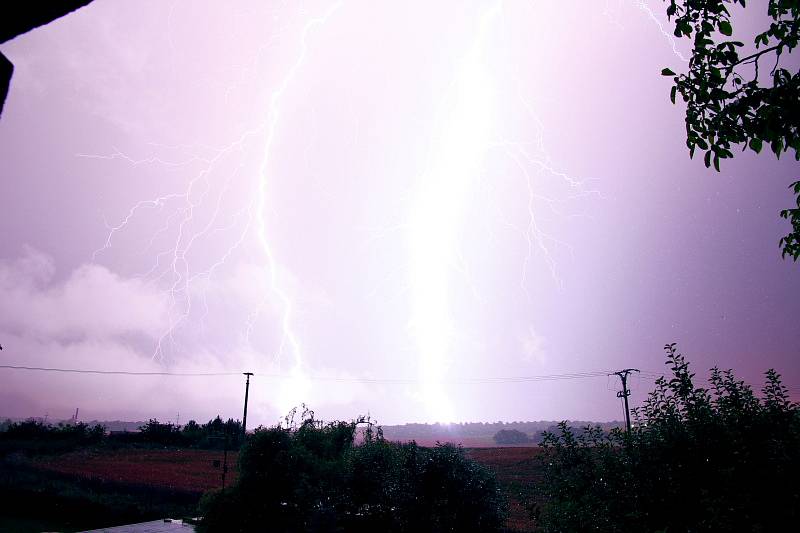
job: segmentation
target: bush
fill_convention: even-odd
[[[99,444],[105,436],[105,427],[98,424],[93,426],[80,422],[76,424],[59,424],[55,426],[32,420],[7,424],[5,431],[0,432],[0,455],[14,451],[22,450],[27,453],[57,453],[71,450],[79,446]]]
[[[32,440],[46,438],[65,440],[72,440],[83,443],[91,443],[98,442],[105,434],[105,427],[99,424],[92,426],[82,422],[74,424],[65,424],[61,423],[55,426],[32,420],[9,424],[4,431],[0,433],[0,438],[7,440]]]
[[[184,440],[180,430],[180,426],[170,423],[162,423],[155,419],[151,419],[146,423],[139,427],[139,432],[138,436],[141,441],[151,443],[163,445],[182,445]]]
[[[193,420],[182,426],[167,422],[163,423],[155,419],[151,419],[140,427],[138,432],[120,432],[110,435],[109,442],[118,445],[148,445],[200,448],[205,449],[236,449],[240,446],[242,439],[242,426],[240,421],[232,419],[224,421],[219,416],[205,424],[199,424]]]
[[[604,434],[599,428],[588,428],[579,436],[563,422],[556,433],[545,433],[543,461],[545,477],[540,487],[534,513],[541,531],[608,532],[653,531],[780,531],[800,519],[800,494],[796,482],[800,473],[800,409],[788,399],[788,393],[776,371],[768,370],[761,399],[730,371],[711,370],[710,390],[695,386],[685,358],[671,344],[665,347],[672,378],[660,378],[642,408],[634,411],[635,424],[629,437],[619,430]]]
[[[90,425],[83,422],[53,425],[34,420],[15,422],[8,420],[0,422],[0,455],[9,451],[24,450],[28,452],[40,451],[51,453],[69,450],[79,446],[105,444],[110,446],[129,445],[190,447],[208,449],[237,449],[242,441],[242,426],[240,421],[232,419],[225,421],[218,416],[204,424],[199,424],[193,420],[182,427],[172,423],[163,423],[154,418],[139,427],[139,431],[106,433],[106,427],[100,424]]]
[[[243,432],[240,420],[229,419],[224,422],[219,415],[205,424],[199,424],[191,419],[181,430],[182,435],[185,445],[206,449],[238,448],[241,443],[241,439]]]
[[[523,444],[532,442],[532,440],[526,433],[512,429],[510,430],[504,429],[497,432],[493,437],[496,444]]]
[[[360,444],[355,444],[357,426],[367,420],[325,423],[315,420],[312,412],[305,411],[300,425],[289,424],[266,429],[260,428],[249,438],[240,455],[238,483],[228,490],[207,495],[202,502],[200,531],[293,531],[324,532],[342,531],[433,532],[458,531],[499,531],[505,521],[505,505],[494,477],[488,470],[465,457],[462,449],[450,445],[422,448],[413,443],[401,444],[386,441],[380,430],[368,425]]]

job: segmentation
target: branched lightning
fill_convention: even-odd
[[[268,193],[268,184],[267,177],[280,114],[280,105],[282,97],[304,62],[308,51],[308,36],[315,27],[326,22],[341,5],[341,2],[336,2],[320,17],[309,20],[302,30],[300,49],[297,59],[270,98],[266,140],[264,146],[264,156],[259,173],[261,177],[258,190],[256,211],[261,222],[258,227],[257,237],[268,263],[270,288],[282,304],[281,327],[283,333],[277,355],[277,359],[280,364],[284,350],[288,344],[293,360],[293,366],[291,370],[291,378],[284,386],[282,397],[284,411],[291,408],[304,399],[309,387],[308,381],[304,374],[303,361],[299,342],[293,328],[292,322],[293,306],[288,293],[280,284],[278,266],[267,235],[266,210],[266,197]]]
[[[526,198],[526,220],[520,225],[505,223],[520,232],[526,247],[518,286],[527,294],[533,255],[543,260],[556,286],[564,287],[556,259],[559,247],[572,251],[569,244],[547,231],[540,219],[539,206],[544,206],[560,217],[568,216],[559,207],[567,201],[592,195],[602,198],[601,192],[587,187],[586,182],[559,169],[545,150],[544,126],[533,111],[533,105],[518,91],[518,105],[536,127],[533,143],[504,138],[493,109],[498,99],[488,67],[487,39],[503,9],[503,0],[498,0],[481,15],[473,41],[457,65],[455,75],[444,96],[426,166],[417,181],[417,191],[408,219],[380,233],[376,238],[384,238],[389,232],[402,231],[407,236],[409,258],[406,270],[411,303],[410,331],[418,344],[421,396],[435,420],[449,421],[455,418],[444,389],[457,329],[451,307],[452,273],[456,272],[471,289],[476,298],[480,297],[458,243],[467,201],[481,177],[485,159],[492,152],[508,159],[518,172]],[[151,210],[169,210],[163,225],[152,233],[143,253],[155,248],[162,236],[175,234],[168,247],[156,251],[154,264],[139,276],[163,288],[168,304],[167,323],[156,341],[151,358],[164,362],[178,349],[175,334],[198,306],[201,332],[210,309],[205,292],[194,290],[199,283],[208,282],[249,237],[254,238],[264,259],[267,293],[261,295],[242,325],[242,341],[249,346],[251,334],[265,308],[277,307],[280,338],[272,360],[279,366],[288,359],[292,367],[283,387],[281,408],[286,410],[304,400],[309,387],[301,344],[295,329],[295,298],[275,254],[270,234],[268,206],[275,146],[286,94],[308,57],[312,32],[327,21],[341,7],[341,1],[330,6],[321,16],[309,19],[300,32],[297,56],[269,95],[264,121],[223,147],[171,147],[191,154],[173,159],[154,156],[137,159],[114,147],[109,155],[78,154],[79,157],[122,162],[135,167],[153,165],[174,170],[197,167],[183,189],[136,202],[119,222],[107,225],[104,244],[92,253],[92,261],[99,261],[119,236],[137,217]],[[216,198],[210,197],[218,166],[257,139],[261,156],[249,201],[232,214],[223,213],[224,201],[233,183],[246,178],[242,164],[226,174]],[[215,260],[199,269],[190,267],[189,253],[201,238],[235,229],[235,237]],[[686,62],[675,41],[644,0],[631,1],[656,24],[677,57]],[[557,181],[570,192],[559,199],[547,194],[536,180],[542,175]],[[195,228],[195,211],[206,209],[211,215],[201,228]],[[256,70],[256,60],[246,70]]]
[[[92,261],[97,261],[102,253],[111,248],[115,236],[129,226],[137,215],[146,210],[172,206],[165,223],[151,237],[145,250],[149,250],[160,236],[174,228],[176,235],[169,248],[159,251],[151,268],[140,277],[153,283],[166,283],[165,293],[169,303],[168,323],[156,342],[152,357],[161,361],[176,348],[174,333],[192,313],[194,302],[192,286],[198,282],[211,279],[214,274],[246,240],[248,234],[254,234],[266,261],[268,287],[280,307],[281,340],[273,359],[279,364],[286,351],[290,354],[293,365],[285,392],[292,392],[293,397],[284,399],[285,407],[302,400],[307,388],[303,373],[303,360],[299,341],[293,327],[293,306],[289,292],[282,284],[278,266],[268,234],[266,197],[269,193],[269,173],[281,110],[281,100],[305,60],[309,50],[308,39],[313,29],[327,20],[342,4],[337,1],[320,17],[310,19],[302,28],[297,58],[271,93],[264,122],[256,128],[244,132],[233,142],[223,147],[211,149],[212,157],[195,155],[174,162],[156,156],[136,159],[115,148],[110,155],[76,154],[80,157],[107,160],[121,160],[133,166],[152,165],[174,168],[200,164],[203,168],[190,179],[184,191],[171,193],[137,202],[119,223],[107,226],[108,232],[103,246],[93,252]],[[261,135],[265,137],[262,146],[263,153],[251,201],[229,217],[229,222],[220,224],[222,202],[234,181],[240,179],[241,165],[228,175],[215,201],[208,221],[199,229],[190,231],[189,227],[194,221],[194,211],[207,203],[210,189],[209,179],[218,165],[237,150],[242,151],[246,142]],[[238,233],[226,250],[209,266],[199,271],[191,270],[187,255],[199,238],[238,227]],[[265,295],[251,313],[243,328],[243,339],[247,342],[258,315],[270,299]],[[201,328],[208,312],[208,303],[202,290],[199,295],[202,312],[199,317]]]
[[[283,335],[278,354],[279,361],[287,344],[293,356],[295,368],[300,369],[302,365],[300,346],[292,327],[292,303],[287,293],[280,285],[278,275],[278,267],[267,235],[266,212],[266,197],[268,193],[268,183],[267,177],[280,114],[280,102],[289,85],[304,62],[308,51],[308,35],[314,27],[325,22],[340,6],[342,2],[337,2],[321,17],[310,20],[305,26],[301,35],[301,46],[298,58],[280,84],[272,94],[269,104],[269,113],[267,121],[267,133],[264,149],[265,156],[262,161],[260,173],[261,177],[256,210],[261,221],[257,231],[257,237],[267,259],[269,270],[269,279],[272,292],[280,299],[283,307],[281,322],[283,330]]]
[[[676,41],[674,37],[664,26],[664,22],[654,13],[647,0],[628,0],[626,1],[635,7],[645,14],[648,19],[657,27],[659,32],[664,38],[670,46],[673,54],[684,63],[690,61],[679,49]],[[609,1],[607,0],[604,12],[605,15],[610,21],[621,29],[623,29],[623,25],[613,16],[609,10]],[[619,0],[620,5],[623,0]]]
[[[645,13],[648,17],[658,28],[660,32],[668,42],[670,45],[674,55],[684,62],[689,62],[688,58],[677,48],[677,43],[672,34],[665,29],[662,22],[654,13],[648,4],[645,0],[635,0],[634,3],[639,9]]]
[[[218,261],[202,272],[192,275],[187,255],[199,237],[223,229],[216,225],[220,217],[220,206],[240,168],[240,165],[228,176],[222,191],[218,197],[210,219],[203,228],[195,232],[187,232],[187,227],[194,222],[194,210],[203,205],[210,191],[210,176],[225,157],[241,149],[246,140],[258,134],[259,128],[243,133],[238,139],[224,147],[212,149],[215,154],[210,158],[196,155],[178,162],[167,161],[159,157],[136,159],[116,149],[109,155],[78,154],[78,157],[124,161],[134,166],[149,165],[180,167],[195,163],[202,163],[202,169],[191,177],[185,190],[137,202],[119,224],[109,226],[104,245],[93,252],[92,259],[96,263],[100,254],[111,247],[115,235],[129,226],[140,211],[148,209],[162,208],[171,203],[178,204],[167,218],[165,224],[152,235],[145,250],[149,249],[159,236],[167,232],[172,226],[176,224],[176,235],[170,247],[157,253],[152,267],[140,277],[153,283],[158,283],[167,278],[165,294],[169,303],[166,327],[157,340],[151,358],[164,361],[168,345],[171,351],[177,349],[174,334],[189,316],[192,310],[192,282],[204,277],[208,278],[230,255],[243,240],[249,228],[248,221],[233,244]],[[161,270],[162,259],[167,258],[168,269]]]
[[[440,132],[431,148],[428,165],[419,180],[419,193],[409,223],[401,227],[408,229],[410,246],[410,265],[407,273],[413,301],[411,327],[419,348],[422,398],[434,420],[445,421],[453,419],[453,412],[443,387],[450,365],[451,352],[457,329],[450,308],[451,272],[458,272],[475,295],[479,297],[457,243],[466,199],[481,174],[484,159],[491,150],[498,150],[512,160],[523,178],[528,198],[526,227],[519,229],[527,245],[520,286],[527,293],[526,280],[535,248],[539,249],[557,285],[562,286],[555,258],[548,244],[556,244],[569,248],[568,244],[547,233],[537,221],[536,204],[543,200],[555,213],[559,202],[590,195],[602,196],[599,192],[585,188],[585,182],[555,168],[544,148],[543,128],[526,99],[520,96],[522,107],[537,125],[536,150],[544,157],[533,157],[523,143],[502,139],[493,108],[498,99],[487,67],[486,42],[495,20],[502,11],[503,3],[498,1],[482,15],[474,41],[461,62],[440,114],[444,121]],[[562,182],[574,193],[558,201],[537,191],[531,167]]]

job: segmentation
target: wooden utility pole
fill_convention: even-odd
[[[246,436],[247,418],[248,399],[249,393],[249,387],[250,377],[255,374],[251,372],[246,372],[242,373],[246,376],[246,386],[244,404],[244,409],[242,423],[242,441],[243,443]]]
[[[630,373],[639,371],[638,369],[628,368],[612,373],[620,377],[622,384],[622,390],[617,392],[617,397],[624,399],[624,404],[626,420],[626,428],[628,436],[630,436],[631,429],[630,414],[629,412],[628,397],[631,393],[627,386],[627,379]]]

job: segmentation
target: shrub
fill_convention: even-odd
[[[162,423],[155,419],[151,419],[146,423],[139,427],[139,432],[138,436],[141,441],[157,444],[166,445],[179,445],[183,444],[183,438],[179,426],[171,423]]]
[[[0,438],[11,440],[16,439],[21,440],[47,438],[65,440],[73,440],[84,443],[90,443],[100,441],[105,433],[105,427],[99,424],[92,426],[82,422],[74,424],[66,424],[50,425],[34,420],[28,420],[9,424],[4,432],[0,433]]]
[[[105,427],[99,424],[92,426],[85,423],[49,425],[35,420],[9,423],[4,431],[0,432],[0,455],[14,451],[21,450],[27,453],[56,453],[70,450],[80,446],[99,444],[105,436]]]
[[[380,430],[368,425],[361,443],[355,445],[357,426],[367,420],[325,423],[315,420],[312,412],[305,411],[301,423],[256,430],[242,450],[239,460],[239,479],[231,489],[206,495],[201,507],[202,521],[199,530],[208,532],[225,531],[298,531],[321,532],[345,531],[430,532],[461,531],[499,531],[505,521],[505,505],[494,477],[488,470],[465,457],[462,449],[451,445],[440,445],[434,448],[422,448],[413,443],[401,444],[386,441]]]
[[[510,430],[504,429],[497,432],[493,437],[496,444],[523,444],[532,442],[531,438],[526,433],[512,429]]]
[[[651,531],[780,531],[800,519],[800,492],[796,484],[800,470],[800,409],[788,399],[788,392],[775,371],[768,370],[761,399],[730,371],[711,370],[710,390],[695,386],[688,363],[672,344],[665,347],[672,378],[660,378],[642,408],[634,411],[635,424],[629,437],[618,429],[606,434],[598,428],[588,428],[579,436],[564,422],[556,433],[545,433],[543,463],[545,478],[540,486],[534,514],[542,531],[606,532]]]
[[[167,422],[163,423],[155,419],[151,419],[140,427],[138,432],[120,432],[111,435],[109,441],[114,444],[126,445],[131,444],[147,446],[151,445],[200,448],[205,449],[235,449],[240,446],[242,438],[242,426],[240,421],[232,419],[224,421],[219,416],[204,424],[199,424],[195,421],[191,420],[183,426]]]

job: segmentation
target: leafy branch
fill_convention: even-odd
[[[766,143],[777,158],[792,149],[796,160],[800,159],[800,71],[792,72],[782,65],[787,57],[800,43],[800,0],[768,0],[767,13],[771,20],[769,27],[754,37],[755,52],[740,57],[744,42],[726,38],[733,36],[734,30],[728,5],[746,7],[746,0],[667,0],[667,16],[675,23],[675,37],[692,39],[693,47],[688,72],[679,74],[668,68],[662,69],[662,75],[674,77],[669,99],[675,104],[678,94],[686,104],[686,142],[691,158],[698,149],[704,152],[704,165],[720,171],[720,160],[732,158],[734,145],[760,153]],[[792,221],[792,232],[780,240],[783,257],[800,258],[800,214],[795,208],[781,211],[781,216]],[[774,63],[766,81],[760,73],[760,60],[774,55]],[[792,187],[800,203],[800,188],[794,183]]]

